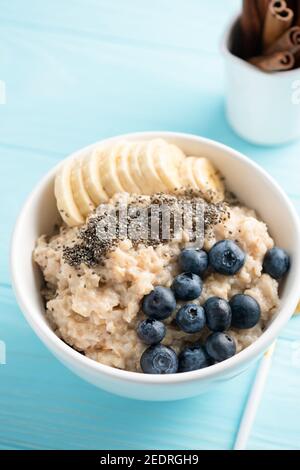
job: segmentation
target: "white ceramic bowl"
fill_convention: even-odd
[[[149,375],[123,371],[97,363],[74,350],[55,335],[45,319],[43,302],[40,294],[41,276],[39,270],[32,260],[32,253],[38,236],[51,230],[55,221],[59,220],[53,192],[54,177],[57,167],[48,173],[30,195],[22,210],[15,227],[11,249],[11,268],[13,284],[18,302],[25,316],[35,332],[55,356],[69,368],[81,377],[101,388],[122,396],[145,400],[173,400],[197,395],[242,372],[265,351],[275,338],[293,313],[299,297],[300,271],[300,233],[299,222],[296,212],[285,194],[266,172],[246,157],[230,148],[210,140],[191,135],[167,132],[150,132],[146,133],[130,134],[122,137],[137,140],[161,137],[180,146],[185,153],[209,158],[225,177],[229,188],[237,194],[241,201],[257,211],[268,225],[271,233],[278,245],[286,249],[291,254],[292,266],[281,290],[281,305],[273,322],[257,341],[235,356],[226,361],[201,370],[180,374],[161,376]],[[80,154],[94,148],[95,144],[76,153]]]

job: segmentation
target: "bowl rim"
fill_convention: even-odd
[[[284,203],[295,228],[298,241],[293,261],[294,278],[290,288],[289,297],[285,304],[280,306],[280,313],[258,339],[249,346],[228,360],[203,369],[189,372],[165,375],[153,375],[123,370],[102,364],[85,356],[68,345],[54,333],[48,323],[39,319],[40,309],[33,309],[27,296],[22,287],[22,280],[19,276],[18,265],[19,261],[16,255],[26,217],[36,196],[42,189],[54,176],[62,161],[49,171],[34,188],[27,198],[16,221],[11,241],[10,254],[10,266],[12,285],[17,301],[23,314],[37,335],[48,348],[53,353],[78,369],[88,369],[94,373],[105,376],[116,380],[134,383],[158,386],[159,385],[187,383],[218,377],[226,372],[232,371],[256,358],[263,353],[277,336],[285,324],[292,315],[299,299],[300,259],[300,222],[296,210],[287,196],[276,181],[258,164],[241,153],[226,145],[210,139],[192,134],[167,131],[142,131],[133,133],[128,133],[101,140],[72,153],[66,158],[70,158],[79,153],[87,151],[100,143],[113,141],[119,139],[131,139],[172,138],[179,138],[205,144],[230,154],[246,165],[251,167],[263,177],[269,185],[273,186]]]

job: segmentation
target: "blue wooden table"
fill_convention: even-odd
[[[223,64],[218,44],[225,26],[240,4],[239,0],[187,0],[44,0],[2,0],[0,12],[0,79],[6,88],[6,104],[0,104],[0,247],[0,339],[6,343],[7,365],[0,365],[0,449],[167,449],[231,449],[255,370],[250,371],[204,396],[180,402],[160,403],[135,402],[110,395],[84,382],[63,367],[40,342],[25,321],[16,302],[11,288],[8,265],[9,241],[15,219],[24,199],[43,174],[71,151],[105,137],[126,132],[144,130],[170,130],[194,133],[216,139],[245,153],[266,168],[285,189],[300,212],[300,143],[278,148],[266,148],[251,146],[235,135],[227,124],[224,114]],[[293,318],[280,336],[269,378],[248,446],[253,449],[287,449],[300,448],[300,318]]]

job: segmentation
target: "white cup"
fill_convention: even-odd
[[[243,138],[255,144],[266,145],[273,145],[282,144],[300,138],[300,68],[289,71],[270,73],[264,72],[233,54],[232,47],[238,31],[238,20],[236,17],[226,32],[223,40],[222,49],[225,57],[226,93],[226,109],[229,122],[234,130]]]

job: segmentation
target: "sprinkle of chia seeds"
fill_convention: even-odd
[[[108,254],[115,249],[118,243],[129,237],[134,247],[142,243],[146,246],[155,247],[160,244],[165,244],[176,238],[175,223],[175,217],[182,219],[187,210],[192,219],[193,229],[198,222],[203,222],[205,235],[209,237],[213,226],[225,221],[230,215],[227,204],[223,202],[208,202],[208,195],[213,200],[214,195],[207,192],[204,197],[203,193],[192,189],[180,189],[174,195],[159,193],[149,196],[136,195],[131,197],[127,207],[125,219],[120,216],[122,208],[119,202],[110,205],[100,206],[91,215],[84,226],[77,231],[78,240],[72,240],[72,245],[63,248],[63,258],[70,266],[78,266],[82,263],[90,267],[98,265],[104,266],[104,261]],[[151,233],[152,212],[151,207],[156,206],[160,207],[164,205],[169,208],[170,218],[170,237],[165,239],[162,228],[163,223],[162,212],[159,210],[158,225],[158,234],[157,238],[143,235],[143,230],[148,230],[148,235]],[[132,238],[128,232],[128,226],[133,222],[138,236]],[[196,208],[199,203],[203,204],[203,212],[200,221]],[[99,226],[106,227],[105,236],[99,236]],[[139,221],[140,212],[146,213],[146,220]],[[117,220],[117,224],[110,225],[111,220]],[[140,207],[143,211],[136,208]]]

